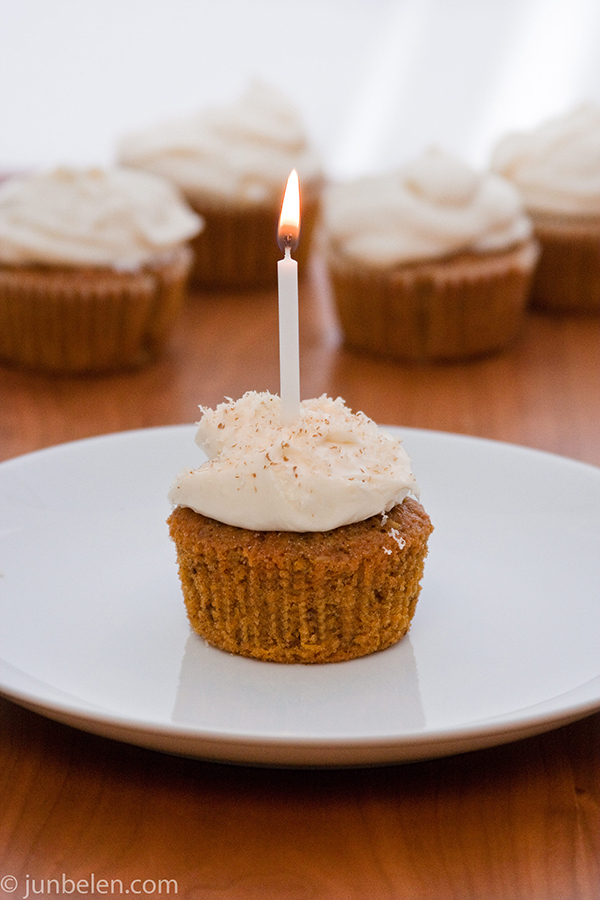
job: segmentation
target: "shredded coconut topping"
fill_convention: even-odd
[[[406,544],[405,538],[400,535],[399,531],[395,528],[391,528],[389,533],[392,538],[398,545],[399,549],[403,549]]]
[[[362,412],[352,413],[340,397],[334,400],[326,396],[304,401],[297,420],[282,426],[280,398],[269,393],[248,392],[236,402],[229,400],[213,409],[202,408],[196,441],[207,456],[207,462],[198,468],[184,472],[178,477],[169,494],[172,503],[189,507],[203,514],[229,524],[254,530],[325,531],[388,511],[409,494],[418,492],[408,456],[399,440],[387,434]]]

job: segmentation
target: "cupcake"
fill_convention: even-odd
[[[196,441],[209,459],[197,469],[182,472],[168,494],[175,507],[168,520],[177,555],[181,585],[191,627],[211,645],[234,654],[280,663],[320,663],[344,661],[369,654],[394,644],[407,633],[418,601],[431,522],[419,501],[409,459],[400,442],[379,429],[362,413],[352,414],[342,401],[323,397],[302,402],[299,417],[290,425],[281,424],[279,396],[250,392],[235,402],[229,401],[212,410],[202,408]]]
[[[538,250],[531,236],[532,227],[515,188],[498,175],[478,173],[442,150],[432,149],[398,171],[365,177],[352,182],[331,185],[325,193],[323,207],[323,247],[341,326],[347,344],[358,349],[403,360],[422,361],[468,359],[497,351],[512,341],[519,330]]]
[[[148,174],[122,168],[102,169],[61,168],[46,172],[15,177],[0,184],[0,360],[33,369],[59,373],[95,373],[139,366],[154,358],[164,346],[184,298],[193,255],[185,242],[199,232],[203,222],[187,207],[167,181]]]
[[[549,120],[532,131],[509,135],[498,143],[492,155],[492,168],[513,182],[520,192],[541,246],[541,255],[533,283],[531,297],[533,306],[546,310],[582,312],[600,312],[600,109],[591,105],[583,105],[566,115]]]
[[[310,237],[317,214],[322,179],[320,162],[307,140],[300,118],[285,96],[260,82],[254,82],[239,100],[226,107],[207,110],[191,117],[165,123],[124,137],[118,149],[118,158],[122,163],[167,177],[179,188],[189,203],[206,221],[206,229],[194,240],[195,263],[192,277],[195,282],[207,288],[257,288],[276,284],[276,262],[280,255],[276,241],[278,220],[285,182],[293,168],[298,171],[302,188],[302,239],[296,257],[301,265],[310,249]]]

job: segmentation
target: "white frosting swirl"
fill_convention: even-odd
[[[590,104],[585,104],[564,116],[553,118],[532,131],[509,135],[499,142],[492,155],[492,168],[511,180],[520,190],[526,207],[534,212],[600,216],[600,109]]]
[[[316,154],[309,146],[300,117],[285,96],[259,81],[254,81],[240,99],[228,106],[206,110],[193,116],[163,123],[125,136],[119,144],[118,155],[122,163],[151,171],[169,178],[192,200],[257,204],[280,202],[284,186],[291,170],[296,167],[301,180],[311,181],[320,178],[321,166]]]
[[[378,266],[391,266],[444,257],[465,251],[484,252],[505,249],[528,238],[531,233],[531,223],[525,214],[518,192],[508,181],[494,174],[477,173],[466,164],[437,148],[432,148],[415,161],[394,172],[365,177],[350,183],[333,185],[325,193],[324,222],[328,240],[344,254],[362,263]]]
[[[299,418],[290,425],[281,425],[280,398],[269,393],[247,392],[241,399],[220,404],[215,410],[203,408],[196,440],[209,459],[200,468],[180,473],[169,493],[169,501],[225,523],[252,530],[305,532],[330,530],[387,511],[417,489],[409,459],[400,441],[380,430],[374,422],[362,413],[353,414],[340,398],[333,400],[325,396],[302,402]]]
[[[77,265],[107,267],[119,270],[134,270],[169,253],[201,230],[204,221],[184,204],[173,186],[163,179],[141,172],[116,167],[109,169],[88,169],[60,168],[47,172],[15,177],[0,184],[0,263],[11,264]]]

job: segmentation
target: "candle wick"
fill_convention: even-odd
[[[298,238],[292,232],[284,233],[280,231],[277,237],[277,242],[281,250],[283,250],[286,257],[290,257],[291,251],[298,245]]]

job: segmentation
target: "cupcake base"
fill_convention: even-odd
[[[327,249],[327,261],[341,326],[347,345],[376,354],[411,361],[448,361],[474,358],[498,351],[514,339],[522,322],[532,276],[538,255],[537,243],[532,240],[506,251],[486,254],[463,254],[437,261],[416,263],[389,270],[371,269],[351,261],[333,248]]]
[[[534,308],[547,311],[583,313],[600,312],[600,217],[572,218],[532,214],[536,235],[541,245],[541,254],[531,289],[531,303]]]
[[[420,590],[428,539],[433,527],[421,504],[408,497],[388,513],[327,532],[255,532],[220,523],[184,507],[177,507],[168,519],[171,537],[176,545],[180,579],[190,626],[209,643],[227,652],[266,661],[285,663],[327,663],[353,659],[384,649],[401,639],[410,627]]]
[[[277,244],[277,233],[280,211],[280,206],[250,206],[230,207],[187,197],[188,203],[205,221],[205,228],[190,242],[194,253],[194,264],[191,278],[195,285],[212,290],[273,288],[277,283],[277,262],[283,255]],[[318,215],[319,205],[317,193],[307,191],[302,198],[302,217],[301,238],[293,256],[299,263],[299,270],[303,272],[310,250],[311,238]]]
[[[95,268],[84,269],[32,266],[0,266],[0,360],[34,370],[69,374],[106,372],[141,366],[157,356],[165,343],[185,298],[192,257],[190,249],[182,246],[165,261],[147,266],[138,272],[124,272]]]

